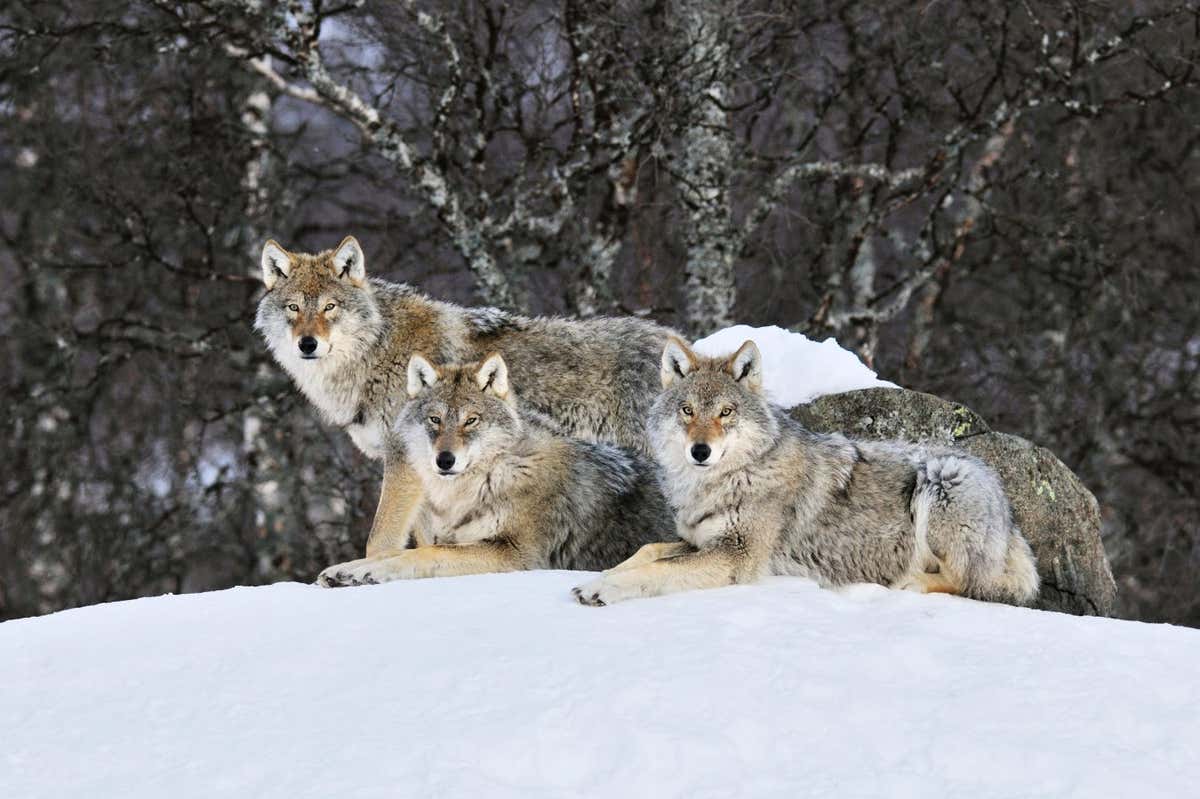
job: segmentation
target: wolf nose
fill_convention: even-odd
[[[318,344],[317,340],[311,336],[305,336],[300,339],[298,345],[301,352],[305,355],[311,355],[317,350]]]
[[[456,460],[454,454],[448,451],[441,451],[436,457],[436,464],[439,469],[443,471],[447,471],[452,468]]]
[[[711,449],[709,445],[701,443],[692,446],[691,451],[692,458],[698,463],[702,463],[707,460],[711,453]]]

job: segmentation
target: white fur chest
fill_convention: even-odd
[[[738,469],[715,475],[703,469],[691,467],[679,475],[673,475],[667,497],[676,511],[677,535],[701,549],[714,541],[735,531],[745,534],[756,532],[744,528],[757,526],[759,512],[766,496],[764,475],[749,469]]]
[[[345,426],[345,430],[357,447],[369,458],[380,460],[384,458],[386,453],[385,439],[386,433],[384,426],[377,422],[353,423]]]
[[[342,426],[349,424],[357,412],[359,396],[357,381],[339,374],[338,365],[329,358],[314,362],[286,356],[280,361],[302,392],[318,409],[329,422]]]
[[[484,481],[472,475],[461,475],[452,479],[433,475],[427,477],[423,475],[426,494],[427,519],[429,527],[426,534],[436,543],[469,544],[498,536],[502,522],[502,508],[485,488]]]
[[[697,548],[703,548],[715,540],[720,538],[730,527],[727,513],[719,511],[713,515],[689,523],[688,519],[684,517],[677,517],[677,533],[680,538],[690,543]]]
[[[725,479],[713,479],[697,467],[687,467],[671,475],[667,491],[668,500],[675,510],[677,535],[697,547],[703,547],[727,531],[731,520],[729,516],[729,501],[732,497]]]

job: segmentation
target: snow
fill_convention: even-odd
[[[854,353],[842,348],[833,337],[818,343],[800,334],[775,326],[757,327],[737,325],[719,331],[694,343],[696,353],[710,357],[733,354],[747,339],[754,340],[763,356],[764,385],[768,398],[776,404],[788,408],[805,403],[824,395],[866,388],[897,388],[896,384],[878,379],[876,373],[862,363]]]
[[[589,609],[576,604],[567,592],[587,574],[532,572],[404,582],[335,591],[294,584],[127,601],[0,624],[0,784],[11,797],[303,797],[307,796],[666,797],[1102,797],[1194,795],[1200,776],[1200,630],[1062,615],[859,585],[834,593],[795,577]]]

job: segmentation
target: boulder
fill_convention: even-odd
[[[1036,607],[1080,615],[1114,615],[1116,588],[1101,540],[1098,502],[1076,476],[1052,453],[1017,436],[992,431],[982,418],[965,406],[919,392],[877,388],[828,395],[792,409],[791,414],[809,429],[868,439],[890,439],[961,447],[991,465],[1003,481],[1017,522],[1036,554],[1042,586]]]

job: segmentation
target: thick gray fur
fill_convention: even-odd
[[[605,604],[630,597],[754,580],[768,574],[805,576],[828,586],[870,581],[895,588],[956,593],[979,599],[1025,605],[1037,596],[1038,580],[1032,552],[1017,527],[997,475],[981,461],[960,451],[894,442],[855,441],[842,435],[812,433],[768,402],[761,392],[760,357],[751,342],[729,358],[703,359],[675,341],[663,359],[664,389],[652,407],[649,426],[653,448],[663,470],[664,489],[676,515],[677,533],[697,551],[634,570],[618,570],[576,591],[584,604]],[[694,443],[709,445],[713,454],[701,465],[691,453]]]
[[[519,412],[502,356],[494,354],[480,364],[435,366],[416,355],[409,370],[411,399],[396,425],[399,437],[424,489],[408,550],[333,566],[321,573],[319,583],[328,586],[383,582],[398,579],[533,569],[601,570],[633,555],[642,545],[672,537],[673,519],[657,480],[652,461],[634,451],[560,435],[552,421],[536,413]]]
[[[344,427],[365,455],[382,460],[388,449],[388,432],[406,400],[405,373],[410,356],[418,352],[438,363],[478,361],[493,350],[503,352],[525,406],[550,416],[565,433],[645,451],[645,414],[658,390],[657,361],[670,330],[651,322],[633,318],[600,318],[588,320],[522,316],[491,308],[472,309],[432,299],[409,286],[371,278],[355,280],[334,260],[344,247],[354,250],[359,270],[364,272],[363,255],[351,237],[340,248],[316,254],[287,253],[271,241],[264,253],[264,279],[270,288],[260,302],[255,324],[276,357],[329,423]],[[324,324],[315,335],[322,340],[317,359],[303,359],[296,344],[310,319]],[[321,310],[332,302],[338,307],[331,319],[320,318]],[[287,310],[292,303],[301,308],[299,315]]]

